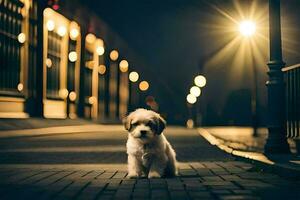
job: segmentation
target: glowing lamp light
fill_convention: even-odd
[[[19,43],[24,43],[26,40],[26,35],[24,33],[20,33],[18,36],[18,39]]]
[[[46,24],[47,30],[49,31],[53,31],[55,27],[55,22],[52,20],[48,20]]]
[[[148,90],[149,86],[149,83],[146,81],[142,81],[141,83],[140,81],[139,88],[141,91],[145,91]]]
[[[91,98],[90,96],[88,100],[89,104],[95,104],[97,102],[97,98],[93,96],[91,96]]]
[[[71,101],[75,101],[77,96],[75,92],[73,91],[71,91],[69,95],[70,102]]]
[[[90,43],[94,43],[96,39],[96,36],[94,34],[90,33],[88,34],[87,34],[86,38],[86,42],[92,44]]]
[[[114,61],[116,61],[118,59],[119,55],[118,51],[116,50],[112,50],[110,53],[110,59]]]
[[[249,20],[244,20],[246,21],[242,21],[239,25],[239,30],[242,35],[247,37],[251,36],[255,33],[256,29],[256,26],[254,22]]]
[[[204,87],[206,84],[206,78],[204,76],[200,75],[199,75],[195,77],[194,82],[196,86],[200,87]]]
[[[76,40],[77,36],[78,38],[79,33],[78,29],[74,28],[73,27],[70,31],[70,37],[72,40]]]
[[[59,92],[59,96],[64,99],[66,99],[68,95],[68,90],[66,89],[60,89]]]
[[[191,104],[192,104],[196,103],[197,99],[194,95],[190,94],[188,94],[186,98],[187,102]]]
[[[98,68],[99,75],[100,74],[102,75],[105,74],[106,70],[106,66],[104,65],[100,65]]]
[[[105,50],[103,46],[98,46],[96,49],[97,54],[100,56],[104,54]]]
[[[24,87],[22,83],[19,83],[17,86],[18,91],[21,92],[22,91]]]
[[[192,129],[194,127],[194,123],[193,119],[188,119],[186,123],[187,128]]]
[[[66,33],[67,31],[65,26],[60,26],[59,28],[58,26],[57,32],[59,36],[63,37]]]
[[[134,72],[130,72],[129,76],[129,80],[132,82],[137,82],[139,78],[139,74],[137,72],[133,71]]]
[[[128,61],[124,60],[122,60],[119,64],[119,68],[121,72],[127,72],[128,71],[128,67],[129,67]]]
[[[46,66],[49,68],[51,68],[52,64],[52,60],[49,58],[47,58],[46,61]]]
[[[190,94],[194,95],[195,97],[199,97],[201,93],[201,89],[198,87],[196,86],[194,86],[190,88]]]
[[[75,51],[71,51],[68,56],[68,57],[71,62],[75,62],[77,59],[77,53]]]

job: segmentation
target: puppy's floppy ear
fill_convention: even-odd
[[[124,126],[127,131],[129,131],[131,128],[131,120],[130,116],[126,116],[128,117],[124,117],[122,121]]]
[[[159,135],[162,133],[166,126],[166,121],[159,115],[158,114],[157,127],[157,132],[155,132]]]

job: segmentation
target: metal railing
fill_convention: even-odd
[[[295,65],[283,68],[282,71],[284,72],[284,76],[286,85],[285,89],[286,99],[286,119],[287,137],[293,138],[298,137],[300,136],[300,63]]]

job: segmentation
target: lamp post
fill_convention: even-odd
[[[257,113],[257,93],[258,95],[257,86],[257,71],[256,66],[253,62],[252,70],[253,78],[253,82],[251,96],[251,105],[252,123],[253,131],[252,135],[256,137],[257,136],[258,136],[257,130],[258,126]],[[246,21],[242,21],[239,25],[239,30],[242,35],[247,38],[253,36],[256,30],[256,26],[254,22],[250,20],[244,20]],[[253,60],[254,61],[253,57],[252,58],[252,62]]]
[[[269,29],[270,51],[270,60],[268,64],[269,70],[268,74],[269,78],[266,84],[268,91],[268,130],[269,134],[265,146],[265,153],[288,153],[290,152],[286,137],[285,120],[285,100],[284,85],[283,74],[281,70],[285,64],[282,60],[281,37],[280,12],[280,0],[269,0]]]

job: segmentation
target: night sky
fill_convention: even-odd
[[[233,46],[225,54],[217,55],[226,45],[236,37],[237,32],[230,29],[234,24],[222,12],[226,13],[237,20],[241,19],[241,10],[245,17],[251,13],[251,4],[255,4],[254,14],[258,20],[259,30],[264,39],[258,42],[254,52],[258,52],[259,56],[253,56],[253,63],[257,66],[260,112],[262,124],[265,119],[266,89],[265,85],[268,59],[268,1],[246,1],[188,0],[171,0],[163,1],[155,0],[133,1],[115,0],[111,1],[89,0],[83,2],[102,18],[111,28],[117,32],[144,61],[145,66],[135,66],[149,78],[153,93],[160,105],[160,111],[166,114],[169,121],[174,122],[184,121],[187,117],[187,111],[186,96],[189,92],[189,88],[193,85],[193,78],[200,73],[207,77],[207,85],[203,90],[197,104],[204,115],[210,115],[214,118],[224,118],[214,123],[227,124],[226,117],[230,113],[236,113],[233,118],[243,118],[242,123],[249,123],[249,93],[252,86],[252,67],[241,57],[239,61],[235,62],[239,50],[237,45]],[[300,34],[300,15],[298,11],[300,7],[300,1],[296,0],[282,1],[282,24],[284,61],[289,65],[300,63],[300,55],[297,51],[300,47],[299,38]],[[235,97],[241,97],[236,101],[230,101]]]

